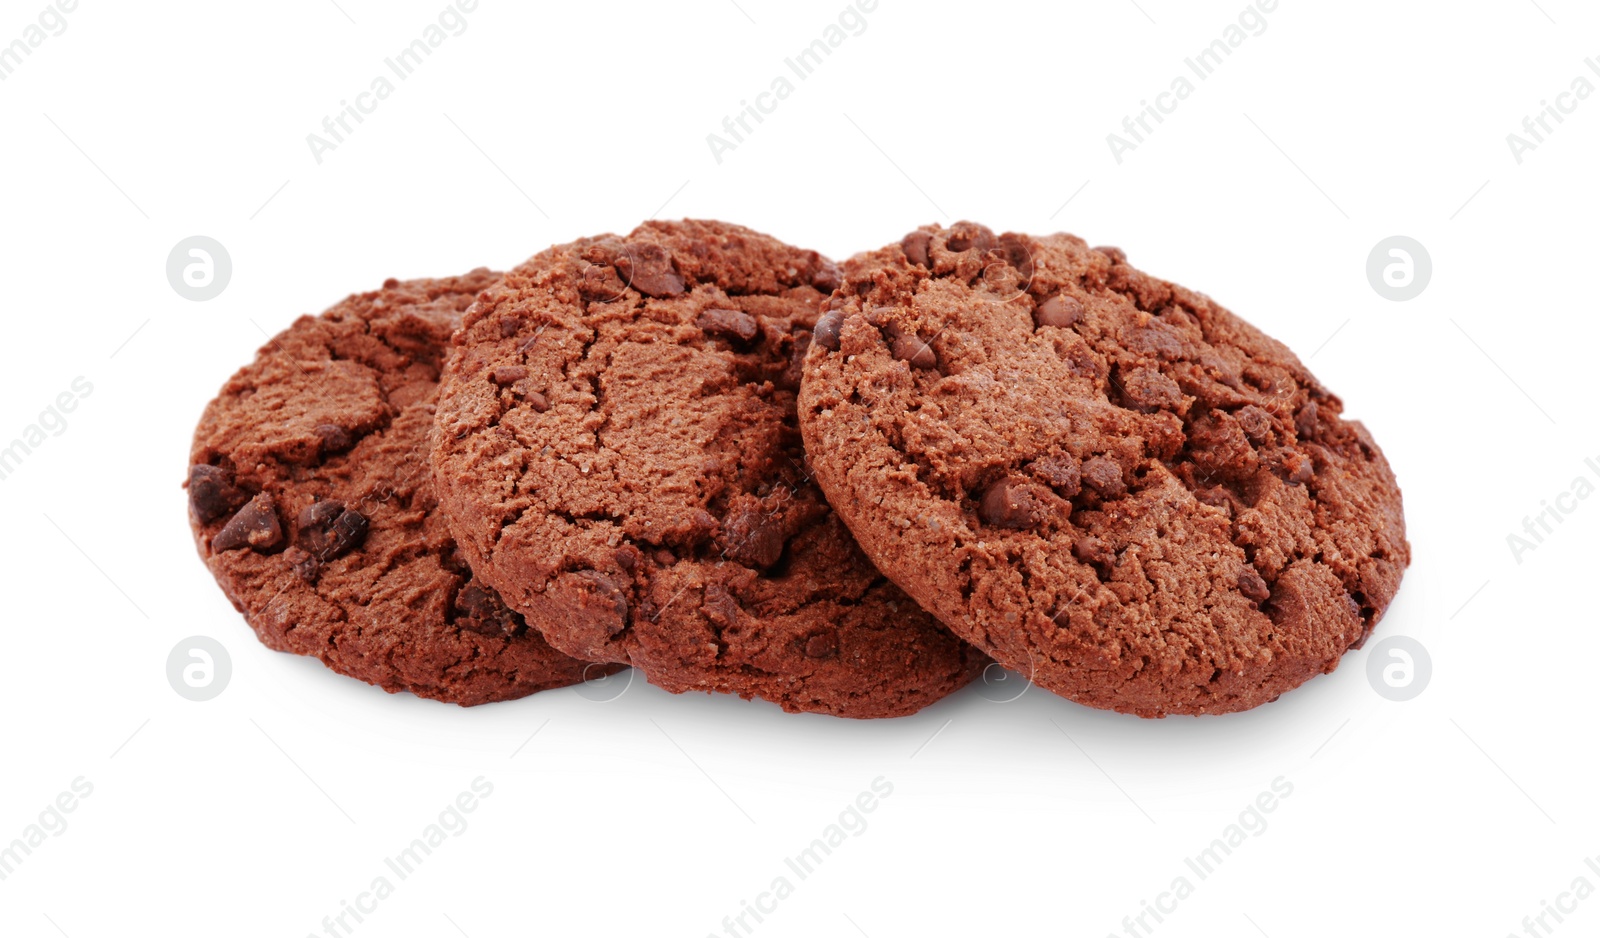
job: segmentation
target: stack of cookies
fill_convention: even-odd
[[[790,710],[862,718],[907,715],[957,690],[995,662],[1072,701],[1149,717],[1248,710],[1333,667],[1368,635],[1394,595],[1409,559],[1398,487],[1378,446],[1289,351],[1203,296],[1135,271],[1120,252],[1067,236],[998,235],[974,223],[927,227],[842,265],[733,224],[683,220],[551,247],[509,273],[389,283],[292,324],[225,385],[196,430],[187,485],[196,544],[213,575],[267,647],[318,658],[334,670],[385,688],[465,705],[510,699],[635,667],[658,687],[757,696]]]

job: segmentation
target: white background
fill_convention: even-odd
[[[1600,848],[1594,788],[1595,549],[1600,499],[1584,500],[1540,547],[1515,559],[1506,538],[1600,462],[1594,391],[1597,95],[1517,163],[1505,138],[1600,56],[1600,13],[1578,1],[1284,3],[1120,165],[1105,140],[1238,16],[1244,0],[934,3],[888,0],[720,164],[705,140],[840,15],[845,0],[549,4],[487,0],[319,166],[305,139],[438,17],[444,0],[84,3],[0,85],[0,262],[5,272],[0,446],[19,434],[80,375],[94,390],[0,486],[5,609],[0,844],[20,835],[80,775],[94,790],[0,885],[0,933],[10,936],[314,935],[478,776],[494,786],[469,821],[353,931],[365,936],[556,934],[705,936],[787,874],[794,887],[755,935],[1111,934],[1185,874],[1195,888],[1153,932],[1165,936],[1507,935],[1569,888]],[[1433,680],[1414,701],[1383,700],[1367,682],[1372,645],[1278,702],[1239,716],[1148,721],[1079,707],[1036,690],[1003,704],[972,688],[911,718],[869,723],[784,714],[768,703],[668,695],[639,682],[607,703],[569,689],[470,711],[379,691],[258,645],[194,556],[181,488],[192,424],[222,381],[294,317],[384,280],[509,266],[551,243],[632,226],[652,215],[727,218],[840,258],[894,240],[919,223],[974,218],[999,230],[1068,231],[1125,248],[1137,266],[1206,292],[1292,346],[1376,435],[1401,478],[1415,560],[1376,638],[1408,634],[1432,652]],[[233,681],[215,701],[190,703],[167,686],[167,653],[192,635],[214,636],[232,653]],[[1372,246],[1396,233],[1419,239],[1434,260],[1431,285],[1409,303],[1380,299],[1364,273]],[[164,274],[169,250],[196,233],[219,239],[233,257],[232,283],[209,303],[179,298]],[[1209,879],[1184,867],[1281,775],[1294,791]],[[804,882],[784,867],[880,776],[894,790]],[[44,0],[4,0],[0,44],[21,37]],[[1600,899],[1590,898],[1554,930],[1600,933]]]

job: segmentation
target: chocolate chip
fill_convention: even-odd
[[[344,512],[344,504],[337,500],[324,500],[314,502],[298,514],[296,521],[297,527],[303,530],[309,528],[327,528]]]
[[[914,335],[901,335],[894,338],[891,350],[895,358],[902,360],[919,369],[934,369],[937,365],[937,356],[933,349],[919,337]]]
[[[1305,578],[1290,575],[1293,570],[1287,570],[1277,580],[1270,597],[1262,609],[1274,623],[1292,634],[1300,633],[1312,617],[1314,605],[1307,593]]]
[[[1148,455],[1163,461],[1173,459],[1182,450],[1187,440],[1184,421],[1178,414],[1170,411],[1159,411],[1150,415],[1144,423],[1142,432],[1145,438],[1145,450]]]
[[[792,391],[799,391],[803,374],[805,357],[812,340],[812,334],[799,327],[791,331],[790,353],[788,363],[784,371],[775,378],[774,383],[779,388]]]
[[[682,276],[673,268],[671,258],[663,247],[652,243],[637,243],[630,246],[625,254],[617,259],[616,268],[629,286],[646,295],[659,298],[679,296],[686,292],[686,285]]]
[[[489,636],[513,635],[522,625],[496,592],[473,581],[461,589],[457,594],[454,605],[456,613],[455,626]]]
[[[1018,298],[1026,293],[1032,274],[1023,270],[1031,270],[1031,261],[1025,258],[1021,259],[1014,263],[999,249],[987,251],[981,273],[981,278],[985,288],[1009,298]]]
[[[1066,347],[1058,350],[1058,355],[1069,372],[1073,375],[1081,377],[1101,378],[1107,373],[1103,360],[1084,342],[1061,343]]]
[[[913,368],[930,369],[937,367],[937,355],[930,345],[915,332],[907,332],[893,324],[887,329],[891,353],[896,359],[908,362]]]
[[[627,287],[613,267],[597,264],[592,264],[582,269],[579,290],[584,298],[593,301],[608,302],[618,299]]]
[[[248,494],[233,485],[231,474],[221,467],[202,464],[191,466],[187,484],[191,509],[198,520],[203,524],[208,524],[235,511],[249,499]]]
[[[321,424],[316,426],[314,431],[319,439],[320,451],[323,454],[339,453],[349,449],[353,441],[351,435],[345,428],[332,424]]]
[[[1311,481],[1315,475],[1313,460],[1306,454],[1293,450],[1288,450],[1282,458],[1282,468],[1285,476],[1290,482],[1303,485]]]
[[[677,556],[670,550],[665,548],[661,548],[654,551],[652,556],[655,563],[659,566],[665,568],[671,567],[675,565],[677,561]]]
[[[521,326],[521,320],[514,317],[508,317],[500,320],[499,325],[499,332],[502,338],[509,338],[517,334]]]
[[[505,609],[504,605],[497,596],[475,584],[469,584],[458,591],[453,607],[462,616],[483,619],[494,619],[498,611]]]
[[[1132,351],[1174,362],[1188,357],[1189,346],[1182,333],[1175,328],[1159,320],[1152,319],[1149,323],[1142,327],[1127,329],[1124,340],[1128,348]]]
[[[990,485],[981,496],[978,508],[979,517],[985,523],[994,526],[1020,530],[1035,527],[1044,522],[1048,516],[1050,508],[1039,486],[1020,479],[1008,477]]]
[[[1115,551],[1109,543],[1100,538],[1091,536],[1087,536],[1076,539],[1071,547],[1074,557],[1083,562],[1094,564],[1108,564],[1114,561],[1116,557]]]
[[[831,293],[842,284],[842,275],[838,266],[831,262],[826,262],[813,274],[812,285],[821,292]]]
[[[1049,455],[1033,461],[1027,468],[1032,474],[1048,484],[1061,496],[1071,498],[1079,493],[1081,486],[1081,466],[1075,458],[1063,455]]]
[[[342,502],[335,500],[315,502],[300,513],[296,521],[297,528],[296,545],[324,564],[342,556],[364,543],[369,527],[368,519],[359,512],[346,509]]]
[[[1031,245],[1035,244],[1031,238],[1013,233],[1009,233],[999,236],[999,246],[991,256],[1001,258],[1023,278],[1030,281],[1034,273],[1033,252]],[[986,268],[986,278],[988,273]]]
[[[549,408],[548,398],[542,393],[537,391],[530,391],[522,397],[534,411],[542,413],[547,411]]]
[[[843,313],[835,310],[823,315],[818,321],[813,333],[813,340],[826,349],[832,351],[840,349],[840,339],[844,317]]]
[[[637,548],[630,544],[626,544],[615,550],[614,557],[618,565],[626,572],[631,573],[635,571],[638,563],[642,558],[642,554]]]
[[[756,336],[759,331],[759,324],[755,317],[738,309],[711,308],[703,311],[697,317],[697,325],[706,333],[727,339],[748,342]]]
[[[1258,603],[1265,601],[1270,597],[1271,591],[1262,577],[1252,569],[1246,569],[1239,574],[1237,581],[1238,588],[1242,594],[1253,602]]]
[[[353,510],[346,510],[333,524],[334,546],[338,552],[333,556],[338,556],[361,545],[365,541],[369,528],[369,520],[362,514]]]
[[[1067,328],[1080,321],[1084,313],[1084,307],[1078,299],[1064,294],[1059,294],[1046,300],[1035,309],[1034,316],[1037,325]]]
[[[931,240],[931,235],[928,231],[917,230],[906,235],[901,242],[902,251],[910,263],[926,267],[929,266],[929,244]]]
[[[1119,248],[1110,246],[1102,246],[1092,249],[1110,259],[1115,264],[1127,264],[1127,257],[1124,251]]]
[[[581,570],[576,573],[586,594],[584,598],[589,611],[614,614],[614,621],[607,621],[606,626],[611,635],[615,635],[625,627],[629,608],[626,596],[613,580],[600,572],[592,570]]]
[[[706,585],[702,598],[701,607],[711,621],[719,626],[726,627],[736,625],[741,607],[736,598],[720,582],[711,582]]]
[[[282,542],[283,534],[271,497],[261,492],[238,510],[211,542],[213,552],[223,552],[248,547],[260,553],[267,553]]]
[[[719,523],[717,518],[704,509],[696,509],[689,515],[689,529],[687,535],[689,543],[699,543],[708,538],[719,529]]]
[[[969,222],[958,222],[951,228],[945,244],[948,251],[959,253],[972,249],[987,251],[994,245],[994,236],[992,231],[985,226]]]
[[[1300,408],[1295,417],[1295,426],[1298,439],[1302,441],[1315,440],[1318,421],[1318,406],[1316,400],[1309,400]]]
[[[491,375],[494,383],[502,387],[513,384],[527,376],[527,368],[518,365],[496,367]]]
[[[806,641],[804,652],[807,657],[820,659],[830,657],[838,652],[838,636],[836,631],[832,629],[826,629],[811,635]]]
[[[321,568],[321,563],[307,552],[298,547],[291,546],[284,553],[284,558],[290,563],[291,567],[300,579],[309,584],[315,584],[320,576]]]
[[[787,540],[783,516],[753,498],[745,497],[736,502],[722,523],[721,539],[725,546],[725,556],[736,563],[758,569],[766,569],[776,563],[781,557]]]
[[[1197,489],[1195,493],[1196,499],[1203,504],[1224,510],[1232,517],[1236,515],[1247,507],[1239,497],[1224,487],[1220,486],[1210,486]]]
[[[1132,408],[1148,413],[1160,410],[1182,411],[1185,396],[1177,382],[1156,369],[1145,367],[1135,367],[1123,373],[1120,385],[1123,396]]]
[[[1083,481],[1103,498],[1117,498],[1127,493],[1121,470],[1116,462],[1104,456],[1096,456],[1085,461],[1081,469]]]
[[[1274,424],[1268,412],[1255,405],[1244,405],[1233,415],[1250,441],[1257,444],[1265,443],[1269,438]]]

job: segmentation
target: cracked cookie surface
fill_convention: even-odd
[[[318,658],[332,670],[384,688],[465,705],[515,698],[615,671],[557,653],[476,577],[459,555],[438,507],[426,459],[442,361],[462,312],[499,275],[480,269],[459,278],[386,283],[382,289],[349,297],[318,317],[304,316],[263,346],[254,361],[235,374],[206,408],[193,439],[188,487],[191,523],[199,552],[225,593],[268,648]]]
[[[1361,645],[1394,596],[1409,560],[1399,488],[1384,457],[1362,424],[1341,418],[1342,406],[1286,348],[1202,295],[1140,273],[1117,248],[1092,248],[1075,236],[998,235],[978,224],[920,228],[895,244],[848,261],[805,363],[799,418],[818,481],[867,554],[900,586],[961,636],[1050,691],[1086,704],[1150,717],[1248,710],[1336,666],[1345,651]]]
[[[484,293],[467,315],[443,379],[433,456],[443,507],[474,568],[559,649],[594,661],[628,662],[668,691],[711,690],[770,700],[789,710],[871,718],[911,713],[964,685],[986,661],[920,609],[868,562],[808,476],[795,411],[800,364],[823,299],[838,282],[838,268],[823,258],[733,224],[687,221],[647,223],[625,238],[607,235],[558,246],[537,255]]]

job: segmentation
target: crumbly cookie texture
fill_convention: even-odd
[[[647,223],[626,237],[605,235],[551,248],[528,261],[483,295],[467,315],[444,375],[433,457],[444,509],[473,567],[561,651],[593,660],[631,663],[667,691],[720,691],[772,701],[787,709],[860,718],[909,714],[964,685],[986,661],[921,610],[868,562],[809,478],[794,411],[802,358],[825,295],[839,284],[839,269],[824,258],[733,224],[685,220]]]
[[[426,460],[442,359],[463,310],[499,275],[480,269],[462,277],[387,283],[380,290],[352,296],[316,318],[305,316],[264,345],[253,362],[234,375],[206,409],[194,436],[187,485],[195,544],[220,586],[268,648],[317,658],[333,670],[383,688],[465,705],[509,699],[603,675],[615,668],[595,666],[557,652],[508,608],[459,556],[438,508]]]
[[[1285,348],[1204,296],[1139,272],[1114,248],[1091,248],[1077,236],[1002,234],[965,222],[916,230],[900,242],[850,260],[806,359],[799,416],[816,478],[869,557],[911,596],[964,638],[1049,690],[1086,704],[1150,717],[1248,710],[1336,666],[1344,652],[1362,644],[1394,596],[1410,558],[1399,490],[1386,460],[1362,424],[1341,418],[1342,404]]]

